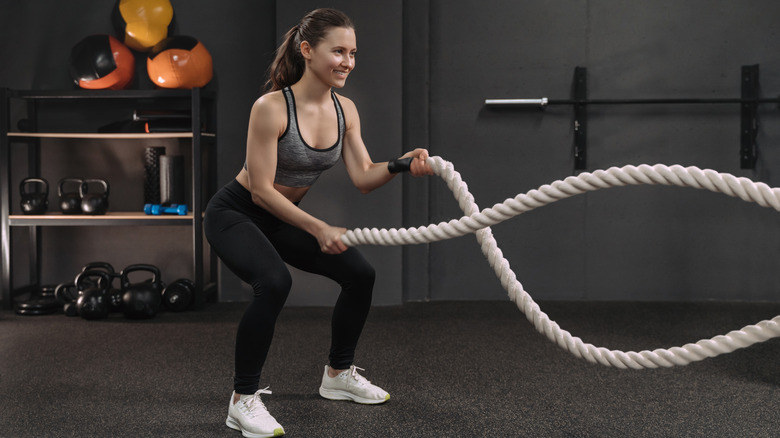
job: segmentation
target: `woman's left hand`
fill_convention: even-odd
[[[410,165],[410,173],[414,176],[432,175],[434,173],[432,168],[428,165],[427,160],[429,157],[428,150],[421,148],[414,149],[401,157],[404,158],[412,157],[413,159]]]

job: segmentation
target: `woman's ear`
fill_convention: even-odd
[[[300,45],[300,52],[304,59],[311,59],[311,52],[312,48],[308,41],[302,41]]]

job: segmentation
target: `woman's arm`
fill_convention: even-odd
[[[277,161],[277,143],[286,126],[286,106],[281,93],[270,93],[257,100],[251,109],[247,142],[247,168],[244,172],[246,175],[253,202],[280,219],[313,235],[318,241],[323,252],[335,254],[345,251],[347,248],[339,238],[347,229],[331,226],[300,209],[274,187],[274,183]]]
[[[361,137],[359,115],[353,102],[349,99],[339,96],[345,116],[347,126],[344,140],[343,157],[347,171],[354,185],[362,193],[368,193],[390,181],[396,175],[388,170],[388,162],[373,163]],[[401,158],[413,158],[410,167],[410,172],[415,176],[429,175],[434,173],[427,163],[428,153],[426,149],[416,149],[405,154]]]

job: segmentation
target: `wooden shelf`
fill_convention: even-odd
[[[147,215],[142,212],[109,212],[104,215],[66,215],[59,213],[50,213],[42,215],[9,215],[9,226],[130,226],[153,225],[165,226],[174,225],[192,225],[194,217],[192,213],[185,215]]]
[[[5,178],[0,178],[0,300],[9,308],[13,305],[14,293],[26,279],[19,279],[15,285],[12,276],[14,262],[10,228],[28,228],[28,243],[29,285],[37,287],[41,281],[42,227],[114,227],[177,226],[191,228],[191,237],[185,247],[191,246],[192,273],[195,286],[195,308],[202,307],[206,299],[206,290],[216,289],[217,259],[212,250],[208,260],[209,267],[204,265],[203,212],[208,195],[216,191],[216,164],[217,160],[216,127],[216,92],[198,89],[183,90],[13,90],[0,88],[0,173]],[[146,215],[141,208],[124,211],[111,211],[104,215],[64,215],[56,207],[44,215],[23,215],[20,210],[11,206],[11,194],[17,187],[11,185],[12,169],[11,144],[16,143],[26,147],[27,165],[29,175],[38,175],[41,169],[41,139],[56,139],[107,140],[95,142],[96,147],[123,141],[127,142],[160,139],[177,139],[191,145],[191,155],[188,171],[190,176],[188,202],[191,212],[186,215]],[[170,126],[166,132],[97,132],[105,129],[89,126],[90,114],[95,115],[93,122],[104,127],[110,114],[140,109],[155,111],[175,111],[181,114],[188,114],[191,122],[183,128],[194,126],[194,130],[183,130]],[[62,114],[75,109],[83,113],[84,124],[50,125],[38,123],[47,120],[56,120],[57,113]],[[30,131],[21,129],[11,133],[10,115],[25,107]]]
[[[193,91],[181,89],[125,90],[97,90],[74,89],[70,90],[8,90],[9,97],[36,100],[45,100],[110,99],[120,100],[135,99],[186,99],[191,98]],[[203,100],[212,100],[216,98],[216,92],[212,91],[199,90],[199,94]]]
[[[148,133],[39,133],[17,132],[10,132],[6,135],[10,137],[35,138],[70,138],[93,139],[149,139],[172,138],[193,138],[193,132],[170,132]],[[214,133],[201,133],[201,136],[208,137],[215,137]]]

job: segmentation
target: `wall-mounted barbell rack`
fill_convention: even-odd
[[[550,99],[546,98],[526,99],[485,99],[485,105],[490,108],[535,107],[542,109],[551,105],[572,105],[574,112],[574,142],[573,147],[576,170],[587,169],[587,106],[592,105],[617,105],[626,104],[633,105],[656,104],[741,104],[740,167],[744,169],[754,169],[757,158],[757,134],[758,130],[757,111],[759,104],[771,103],[780,104],[780,97],[772,98],[759,98],[759,64],[741,66],[741,98],[667,98],[645,99],[641,98],[619,99],[587,99],[587,67],[575,67],[571,99]]]

